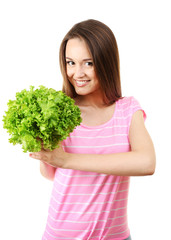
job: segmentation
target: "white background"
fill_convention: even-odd
[[[132,177],[129,202],[129,225],[133,240],[160,240],[171,239],[170,233],[171,199],[171,172],[170,142],[171,130],[170,98],[171,62],[171,37],[170,28],[171,18],[169,1],[148,1],[130,0],[107,1],[80,0],[72,1],[32,0],[28,1],[20,0],[5,0],[0,3],[0,109],[0,144],[1,148],[0,159],[0,239],[7,240],[13,239],[22,240],[40,240],[45,227],[52,183],[41,176],[39,172],[39,161],[29,158],[28,154],[23,153],[20,146],[14,146],[8,142],[9,135],[3,128],[2,117],[7,109],[7,100],[15,98],[15,93],[32,85],[36,86],[43,85],[61,90],[62,80],[59,67],[58,54],[60,43],[67,31],[77,22],[91,18],[99,20],[108,25],[115,34],[118,44],[120,55],[123,96],[133,96],[137,98],[147,114],[146,126],[153,140],[156,149],[157,163],[156,171],[153,176],[139,177]]]

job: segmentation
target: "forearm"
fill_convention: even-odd
[[[108,154],[71,154],[69,153],[64,164],[64,168],[79,170],[86,171],[102,173],[111,175],[128,176],[138,176],[151,175],[154,173],[155,165],[155,156],[151,156],[146,153],[131,151],[129,152],[122,153]]]

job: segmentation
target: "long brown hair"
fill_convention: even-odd
[[[65,56],[66,46],[69,39],[78,38],[83,39],[86,43],[92,55],[95,72],[97,77],[104,96],[104,100],[106,104],[111,104],[118,100],[118,99],[122,98],[121,84],[120,79],[120,70],[119,55],[117,43],[115,37],[113,33],[109,27],[103,23],[97,20],[89,19],[90,20],[83,21],[74,25],[64,38],[61,44],[60,49],[59,57],[61,72],[63,76],[63,92],[74,99],[77,95],[73,86],[68,80],[66,70],[66,61]]]

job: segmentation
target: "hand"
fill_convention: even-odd
[[[67,154],[63,149],[61,143],[60,146],[54,150],[52,151],[51,151],[47,149],[44,149],[42,146],[42,150],[39,152],[30,153],[29,156],[35,159],[37,159],[46,163],[52,166],[57,168],[58,167],[62,168],[64,164],[64,162],[67,156]]]

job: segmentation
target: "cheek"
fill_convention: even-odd
[[[99,81],[97,77],[95,72],[93,72],[92,75],[93,78],[95,83],[98,84],[99,84]]]
[[[73,70],[69,68],[66,68],[66,72],[68,77],[71,78],[74,74]]]

